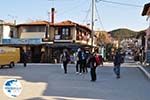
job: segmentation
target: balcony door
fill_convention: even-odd
[[[58,40],[70,40],[71,38],[71,32],[70,27],[59,27],[55,29],[55,39]]]

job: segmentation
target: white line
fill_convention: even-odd
[[[148,77],[149,80],[150,78],[150,73],[147,71],[142,67],[140,66],[142,65],[137,64],[140,69],[141,70],[142,70],[144,74]]]

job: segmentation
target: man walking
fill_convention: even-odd
[[[25,50],[23,48],[21,51],[21,59],[23,63],[24,67],[26,67],[27,66],[28,56]]]
[[[114,72],[116,75],[117,80],[119,77],[120,79],[120,66],[122,62],[122,57],[119,51],[117,51],[114,57]]]
[[[97,67],[95,58],[95,54],[94,53],[90,55],[89,58],[88,63],[90,67],[91,71],[90,70],[91,76],[91,81],[94,82],[96,81],[96,67]]]

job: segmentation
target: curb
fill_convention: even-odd
[[[143,68],[142,66],[137,63],[139,69],[146,75],[149,80],[150,78],[150,73]]]

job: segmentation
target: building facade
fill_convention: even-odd
[[[0,20],[0,44],[4,43],[2,42],[6,40],[4,39],[8,39],[15,38],[17,37],[17,30],[14,24],[12,23],[8,23],[2,20]]]
[[[51,23],[47,21],[33,21],[33,22],[16,25],[17,33],[13,37],[6,39],[3,41],[3,45],[9,45],[21,48],[25,50],[28,53],[29,57],[29,61],[27,62],[38,63],[55,63],[53,62],[58,63],[60,60],[60,56],[65,48],[66,49],[67,49],[72,57],[75,52],[76,52],[78,48],[83,48],[87,50],[91,50],[92,49],[91,42],[91,30],[86,26],[68,20],[57,23]],[[96,37],[94,39],[95,43],[97,39],[95,39]],[[95,45],[96,47],[96,44],[94,44]]]

